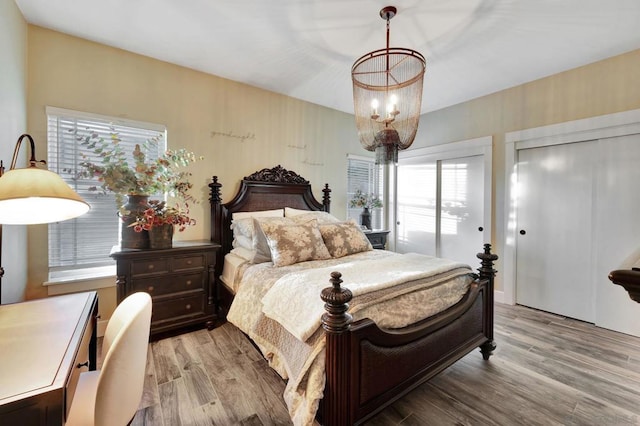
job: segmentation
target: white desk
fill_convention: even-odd
[[[96,345],[97,292],[85,292],[30,301],[16,304],[0,305],[0,425],[63,425],[74,394],[80,372],[96,368],[97,345]]]

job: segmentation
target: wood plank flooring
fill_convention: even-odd
[[[496,351],[487,363],[478,351],[472,352],[450,368],[401,399],[369,421],[368,425],[611,425],[640,424],[640,338],[605,330],[586,323],[522,307],[497,304],[495,317]],[[150,343],[144,395],[132,425],[184,426],[189,425],[291,425],[282,396],[284,383],[246,338],[232,325],[228,323],[211,331],[201,330]]]

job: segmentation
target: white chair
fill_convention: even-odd
[[[118,305],[107,325],[102,345],[103,363],[101,369],[81,373],[67,421],[66,426],[125,426],[132,420],[141,401],[143,391],[152,307],[151,298],[147,293],[139,292],[130,295]]]

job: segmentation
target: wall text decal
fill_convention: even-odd
[[[256,138],[255,133],[249,132],[243,135],[237,134],[232,131],[223,132],[219,131],[210,131],[210,137],[213,138],[220,136],[239,140],[240,142],[244,142],[247,140],[255,140]]]

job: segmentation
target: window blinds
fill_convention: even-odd
[[[362,208],[352,208],[348,205],[355,193],[359,189],[364,192],[373,194],[377,196],[381,199],[383,198],[383,168],[375,165],[374,159],[352,156],[348,156],[347,185],[347,219],[353,219],[359,223],[359,217],[362,212]],[[382,209],[373,209],[372,213],[372,227],[375,229],[380,229],[382,225]]]
[[[49,271],[97,267],[113,264],[109,254],[113,246],[119,244],[120,226],[114,194],[100,191],[100,182],[95,178],[90,179],[77,177],[80,162],[89,161],[101,164],[100,158],[78,140],[78,137],[87,138],[92,134],[107,141],[111,139],[112,134],[117,134],[124,151],[131,154],[136,144],[143,146],[149,139],[160,136],[159,143],[148,147],[145,152],[149,161],[158,158],[166,148],[165,127],[156,124],[144,123],[49,107],[47,111],[48,168],[58,174],[91,205],[91,210],[86,214],[75,219],[48,225]],[[131,156],[129,164],[134,164]],[[98,190],[91,190],[92,186]]]

